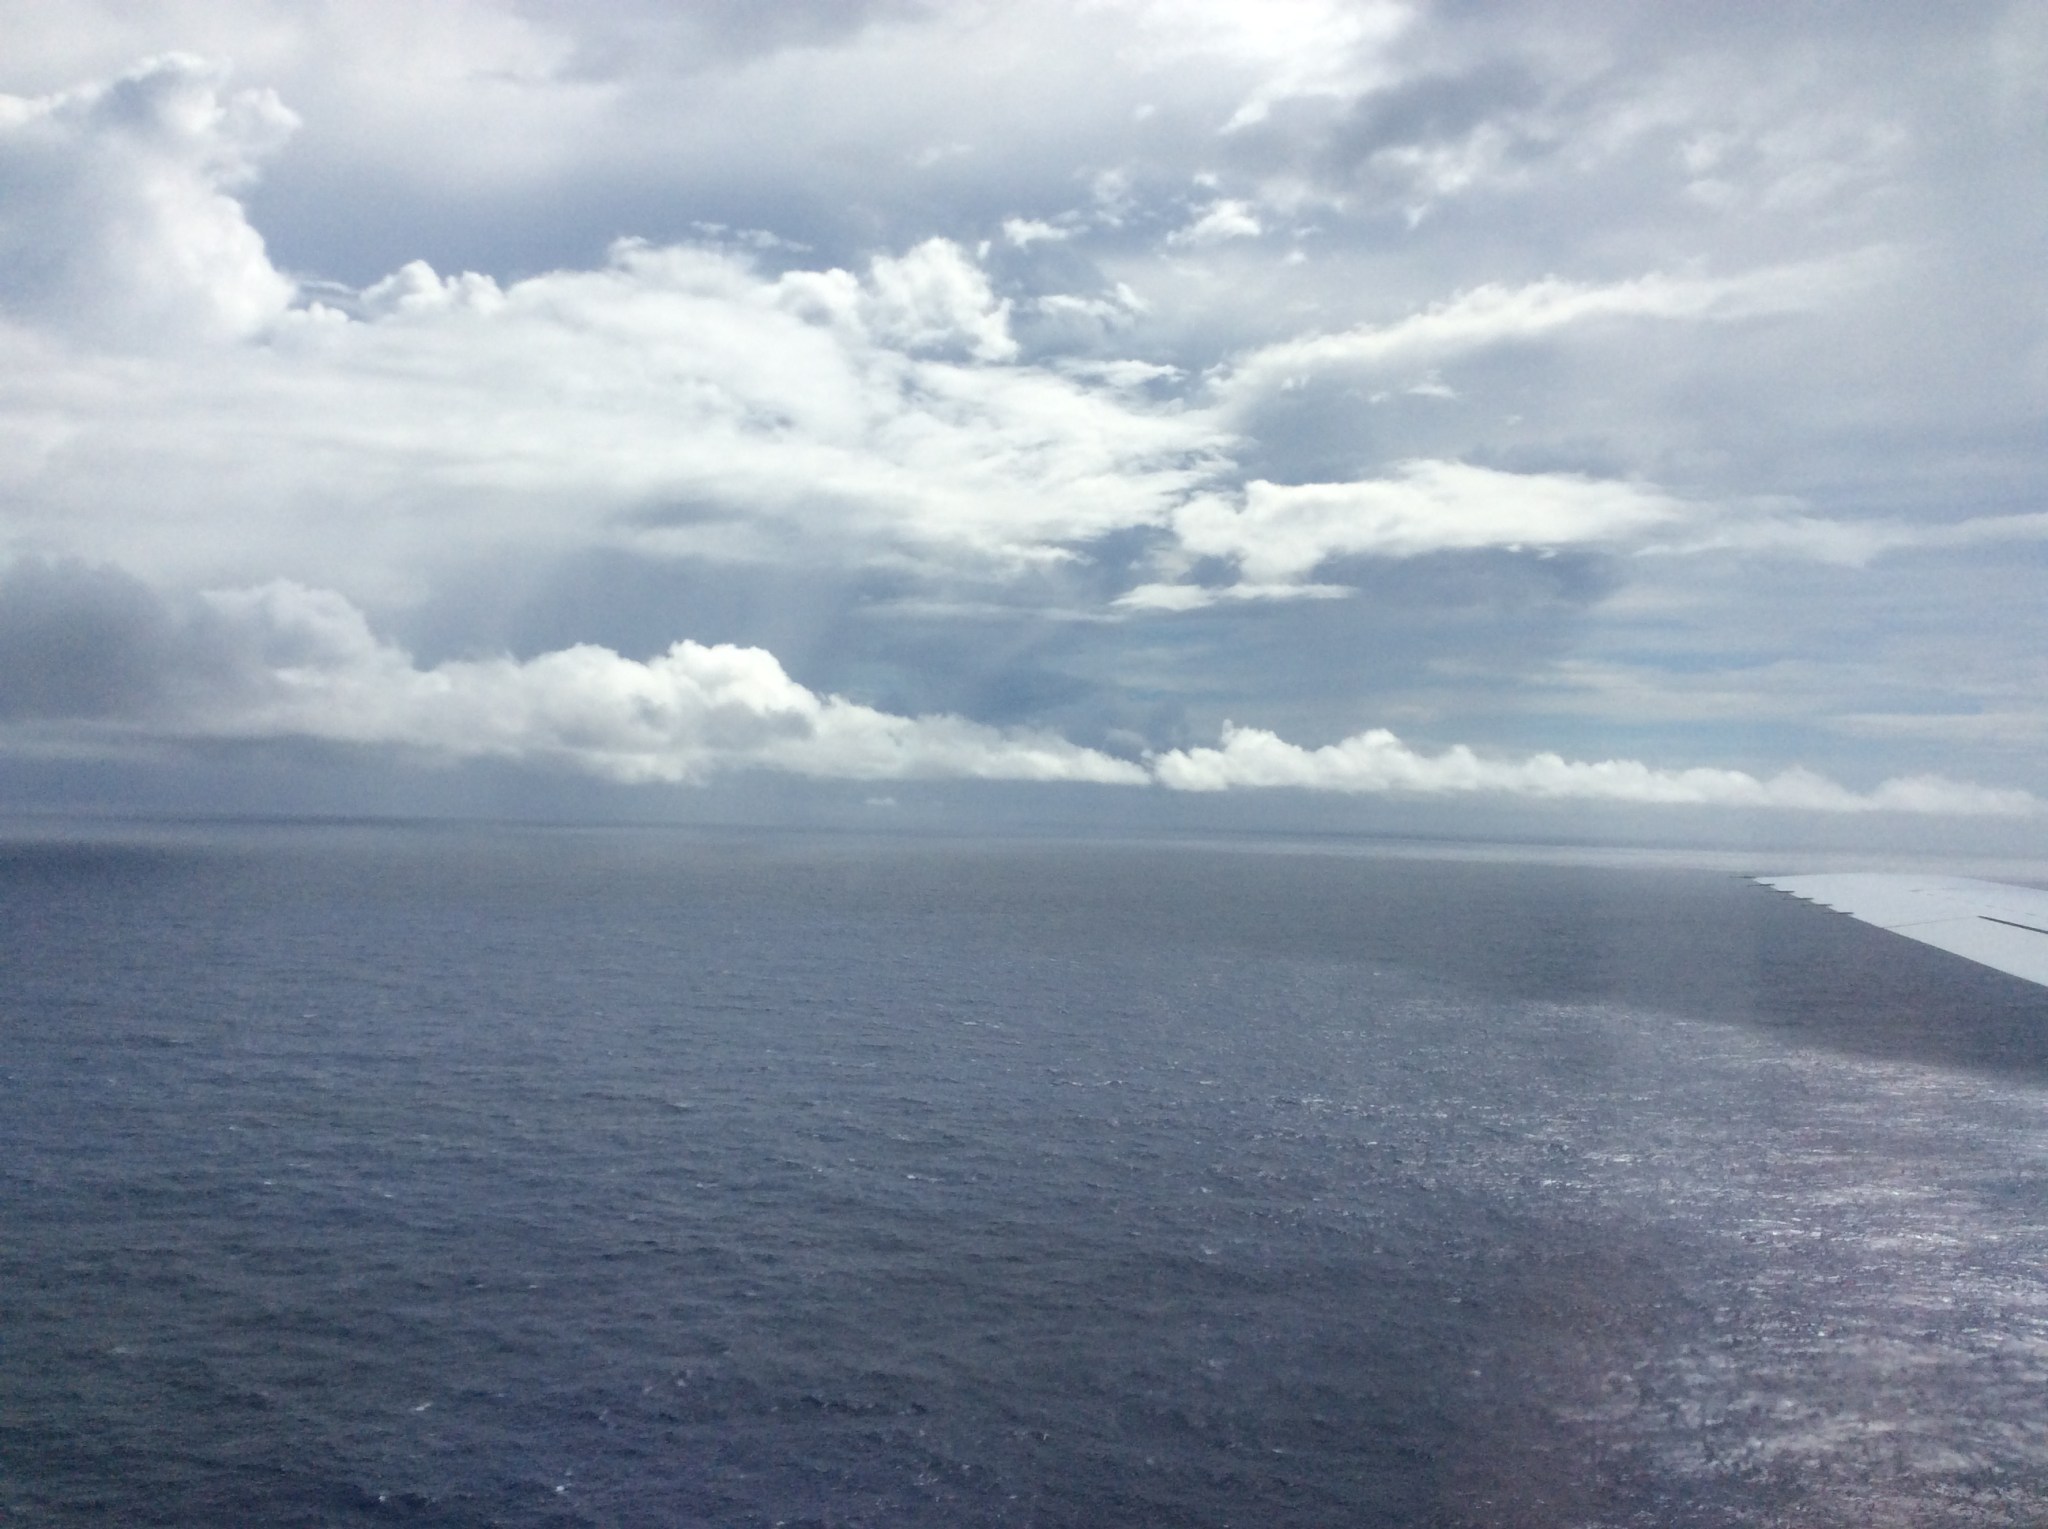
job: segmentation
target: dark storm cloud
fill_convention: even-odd
[[[161,697],[185,641],[181,625],[152,590],[119,571],[76,562],[28,559],[0,571],[0,719],[125,718],[140,716]]]

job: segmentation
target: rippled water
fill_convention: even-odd
[[[19,837],[0,846],[0,1524],[2038,1524],[2048,1516],[2048,992],[1758,890],[1723,871],[1262,850],[420,828],[248,828]]]

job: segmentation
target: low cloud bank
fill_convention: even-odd
[[[420,666],[406,649],[375,634],[363,612],[341,594],[284,581],[184,598],[168,598],[116,569],[27,560],[0,571],[0,748],[117,753],[163,741],[309,739],[452,761],[491,758],[562,767],[617,781],[695,783],[727,770],[765,769],[821,778],[880,780],[938,778],[1146,784],[1146,768],[1032,728],[994,728],[952,715],[902,716],[807,689],[765,649],[681,641],[643,661],[585,643],[525,658],[500,655]]]
[[[1862,793],[1802,768],[1763,777],[1725,768],[1660,768],[1632,760],[1573,761],[1548,752],[1521,759],[1487,758],[1462,745],[1427,755],[1380,728],[1307,749],[1266,730],[1226,724],[1219,744],[1120,759],[1043,729],[999,728],[951,714],[904,716],[806,688],[765,649],[683,640],[644,660],[586,643],[537,654],[453,659],[423,668],[405,648],[382,637],[344,595],[283,580],[173,601],[114,569],[27,561],[0,572],[0,747],[118,748],[167,740],[317,740],[450,762],[492,758],[566,769],[621,782],[695,784],[724,773],[755,769],[842,780],[970,779],[1150,786],[1189,792],[1281,787],[1348,794],[1466,795],[1851,813],[2030,816],[2043,805],[2032,793],[1924,776],[1894,778]]]
[[[1898,777],[1861,793],[1800,767],[1763,778],[1728,768],[1656,768],[1633,760],[1573,761],[1548,752],[1517,760],[1488,760],[1461,744],[1432,756],[1413,749],[1386,729],[1372,729],[1316,749],[1302,748],[1269,731],[1226,724],[1220,747],[1175,750],[1152,758],[1153,777],[1171,789],[1196,792],[1279,787],[1362,794],[1493,794],[1542,799],[1575,799],[1637,804],[1777,808],[1838,813],[1883,811],[1951,815],[2029,816],[2040,810],[2040,800],[2023,790],[1990,788],[1933,776]]]
[[[765,649],[682,641],[645,662],[585,643],[522,660],[507,656],[451,661],[421,670],[404,650],[376,638],[358,611],[339,595],[276,583],[209,597],[217,612],[244,625],[272,656],[259,687],[202,720],[201,731],[224,737],[307,737],[369,745],[396,745],[451,759],[494,757],[558,763],[622,782],[694,782],[725,769],[758,768],[840,779],[962,778],[1143,784],[1143,768],[1036,730],[998,729],[949,715],[905,717],[811,691],[792,679]]]

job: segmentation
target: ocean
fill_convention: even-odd
[[[18,827],[0,840],[0,1525],[2035,1525],[2048,1521],[2048,991],[1758,889],[1722,862],[1363,843],[1097,843],[659,830],[255,824]]]

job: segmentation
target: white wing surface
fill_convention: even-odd
[[[1960,877],[1867,873],[1756,877],[1764,885],[2035,983],[2048,985],[2048,891]]]

